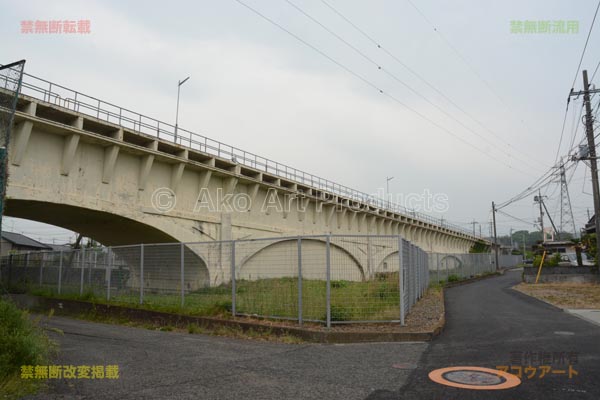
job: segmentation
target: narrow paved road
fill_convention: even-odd
[[[406,385],[398,391],[375,391],[368,399],[462,399],[528,399],[561,399],[600,399],[600,327],[573,316],[547,304],[510,289],[520,281],[521,271],[510,271],[503,276],[449,289],[446,294],[447,325],[444,333],[429,346]],[[532,379],[523,378],[520,386],[508,390],[484,391],[453,388],[431,382],[428,377],[429,372],[436,369],[453,366],[474,366],[492,368],[511,364],[511,358],[522,358],[522,368],[535,364],[527,353],[558,353],[558,359],[552,365],[552,371],[568,370],[567,361],[560,363],[560,353],[577,353],[577,363],[572,366],[579,374],[571,378],[561,374],[549,373],[540,378],[542,370],[538,369]]]
[[[49,392],[38,395],[35,399],[234,399],[425,399],[429,400],[466,399],[600,399],[600,328],[546,304],[509,289],[520,280],[520,271],[512,271],[503,276],[453,288],[446,291],[447,325],[443,334],[430,344],[420,343],[394,343],[339,345],[289,345],[168,332],[160,332],[53,317],[46,325],[64,330],[64,335],[52,334],[61,345],[61,354],[57,364],[88,365],[120,365],[120,380],[52,380]],[[438,368],[461,365],[494,368],[499,365],[509,365],[519,352],[525,357],[525,353],[577,353],[577,363],[573,365],[579,375],[571,377],[549,373],[541,379],[539,370],[533,379],[524,378],[521,386],[503,391],[477,391],[447,387],[432,382],[427,378],[430,371]],[[565,370],[565,364],[553,363],[555,369]]]
[[[405,382],[411,371],[407,366],[415,365],[428,345],[424,343],[387,343],[332,345],[306,344],[284,344],[171,332],[164,332],[82,321],[56,317],[44,322],[47,326],[64,331],[64,335],[50,333],[60,344],[60,355],[55,365],[119,365],[120,376],[118,380],[51,379],[48,392],[37,395],[35,399],[271,399],[364,399],[376,390],[396,390]]]

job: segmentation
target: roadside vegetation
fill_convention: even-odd
[[[21,379],[21,365],[48,365],[49,358],[55,346],[37,325],[37,321],[32,321],[28,313],[20,310],[10,301],[0,298],[0,400],[17,399],[29,394],[35,393],[46,381],[35,379]]]
[[[55,287],[31,287],[29,293],[42,296],[86,301],[101,304],[111,304],[195,316],[213,316],[230,318],[232,308],[232,291],[231,284],[209,287],[185,293],[184,306],[181,305],[181,295],[179,291],[168,293],[154,293],[146,289],[144,293],[143,304],[141,304],[139,291],[112,290],[110,301],[106,299],[105,289],[99,287],[96,292],[89,290],[80,295],[78,287],[63,286],[63,293],[58,295]],[[398,317],[399,298],[399,273],[378,274],[375,280],[364,282],[359,282],[339,280],[331,282],[331,321],[350,321],[394,319]],[[241,280],[236,282],[236,313],[244,315],[296,318],[298,314],[298,280],[294,278],[275,278],[252,281]],[[302,284],[302,311],[304,320],[326,320],[326,281],[303,279]]]
[[[554,254],[550,254],[545,257],[543,266],[546,267],[558,266],[561,261],[561,255],[560,253],[556,253]],[[542,261],[542,255],[536,255],[533,261],[533,266],[535,267],[539,267]]]
[[[435,282],[430,283],[430,287],[441,288],[451,283],[459,282],[475,278],[478,278],[493,275],[498,275],[499,273],[495,271],[487,271],[480,274],[474,276],[462,277],[457,274],[450,274],[446,280],[442,280]]]

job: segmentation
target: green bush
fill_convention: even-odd
[[[348,287],[349,283],[348,281],[342,280],[339,280],[335,281],[331,281],[330,286],[331,284],[331,288],[344,288]]]
[[[350,321],[352,318],[352,312],[349,308],[342,306],[335,305],[331,305],[331,321]],[[322,319],[325,321],[326,317]]]
[[[544,260],[544,267],[551,266],[558,266],[559,262],[561,261],[561,257],[560,253],[556,253],[552,255],[548,254],[547,254]],[[536,255],[533,261],[533,266],[539,268],[541,262],[542,256],[543,255]]]
[[[6,398],[17,398],[35,390],[31,383],[42,382],[37,380],[25,381],[20,379],[21,365],[48,365],[48,361],[53,345],[45,334],[31,320],[28,313],[20,310],[11,302],[0,298],[0,393],[4,393]]]
[[[225,300],[223,301],[219,301],[210,306],[206,309],[206,315],[220,315],[227,314],[231,313],[232,309],[232,304],[231,300]]]
[[[461,280],[461,279],[458,275],[452,274],[448,276],[448,282],[457,282]]]

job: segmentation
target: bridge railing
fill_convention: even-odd
[[[251,316],[317,323],[328,325],[361,322],[389,322],[404,323],[405,316],[424,294],[429,282],[428,255],[421,249],[398,236],[355,236],[317,235],[211,242],[150,244],[91,248],[66,251],[28,252],[2,257],[1,276],[4,284],[14,290],[49,296],[76,298],[119,304],[142,304],[150,309],[204,315],[230,314],[234,316]]]
[[[132,130],[136,132],[174,143],[221,158],[234,161],[245,166],[263,171],[291,181],[381,209],[387,210],[469,235],[476,236],[463,227],[405,207],[373,195],[368,194],[272,160],[241,149],[209,138],[205,136],[144,115],[68,88],[29,74],[24,73],[22,85],[22,93],[48,103]],[[6,78],[2,81],[0,77],[0,88],[12,83]]]

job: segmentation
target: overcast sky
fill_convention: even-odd
[[[413,0],[420,13],[407,0],[385,1],[326,1],[384,48],[379,48],[320,0],[290,0],[297,6],[346,41],[347,45],[284,0],[244,0],[244,2],[323,53],[314,50],[234,0],[182,2],[146,1],[25,1],[1,1],[0,25],[2,63],[26,58],[26,72],[167,122],[174,122],[178,79],[192,77],[182,88],[179,123],[182,127],[368,193],[376,193],[391,175],[390,191],[398,195],[428,191],[447,194],[449,207],[443,218],[467,227],[472,220],[479,221],[487,232],[492,200],[501,203],[525,189],[554,164],[568,96],[597,3],[593,0],[486,1],[466,0],[445,1]],[[21,34],[21,20],[90,20],[91,34]],[[577,228],[587,219],[587,208],[593,209],[589,170],[581,163],[571,181],[570,189]],[[511,34],[511,21],[536,21],[578,21],[580,32],[559,34]],[[507,233],[510,228],[532,230],[537,209],[531,196],[503,210],[530,223],[519,222],[501,214],[498,218],[499,233]],[[49,241],[69,239],[64,231],[19,220],[7,221],[6,227]],[[600,61],[600,26],[593,30],[581,68],[593,72]],[[560,155],[567,155],[582,99],[571,103]],[[548,195],[548,207],[558,220],[559,191],[555,183],[543,191]],[[574,144],[583,139],[584,131],[580,125]],[[574,88],[581,89],[581,73]],[[418,74],[422,81],[400,63]]]

